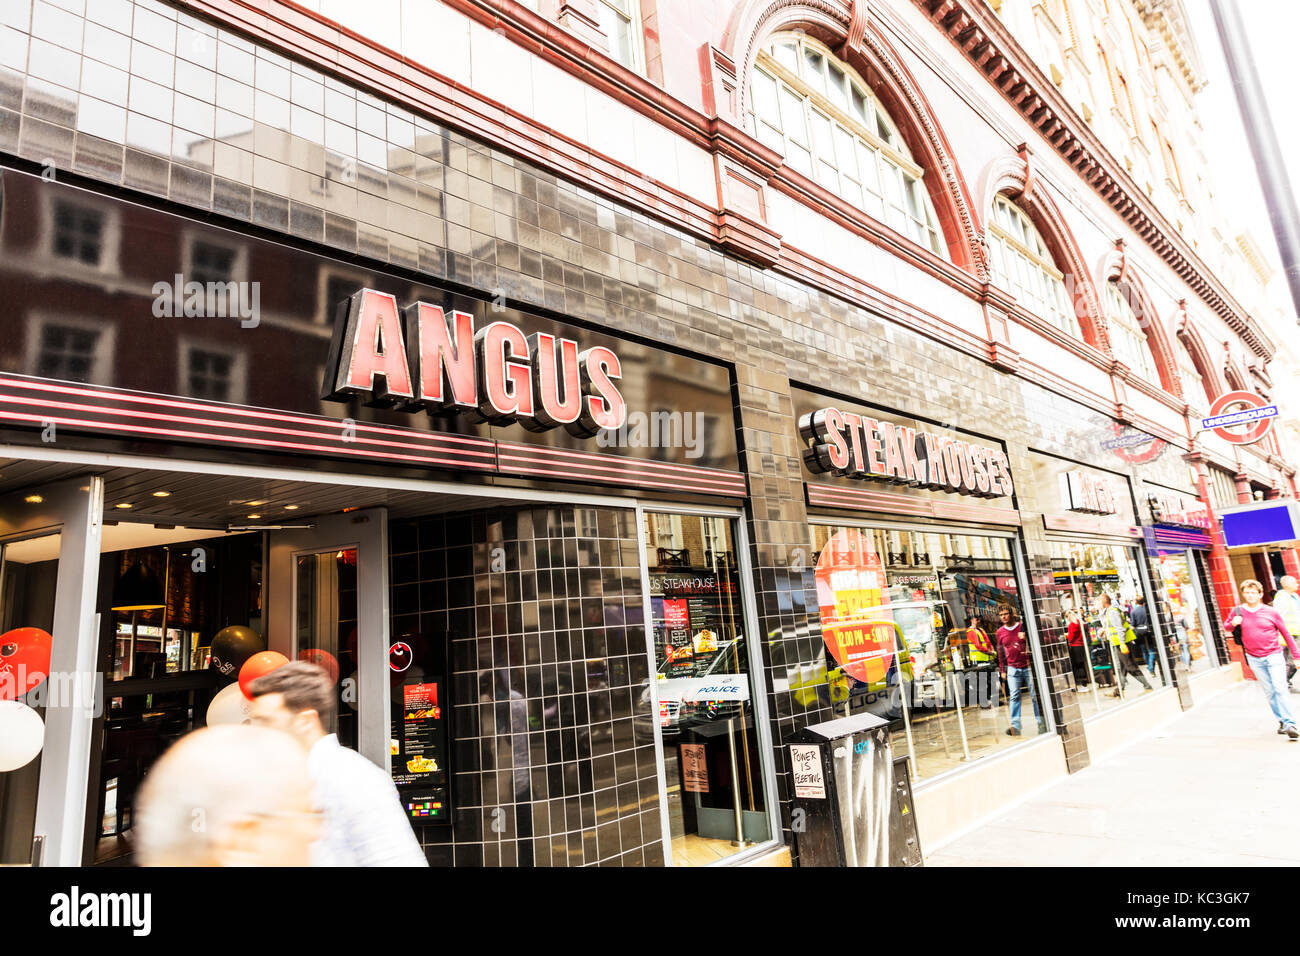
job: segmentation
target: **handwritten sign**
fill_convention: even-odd
[[[796,798],[826,799],[824,772],[820,755],[820,748],[816,745],[789,745]]]
[[[688,792],[705,793],[709,791],[708,775],[704,744],[681,744],[682,762],[682,777],[684,790]]]

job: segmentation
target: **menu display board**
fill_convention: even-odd
[[[651,575],[652,598],[657,605],[656,622],[663,622],[655,628],[662,673],[672,677],[688,677],[706,674],[726,643],[722,623],[728,616],[723,603],[735,601],[735,586],[733,581],[719,582],[718,575],[712,570]]]
[[[451,824],[451,807],[447,761],[448,747],[446,700],[440,699],[441,681],[421,675],[409,678],[393,689],[394,714],[391,725],[392,775],[408,817],[413,824]]]

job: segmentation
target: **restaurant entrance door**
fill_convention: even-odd
[[[316,517],[303,527],[268,532],[267,616],[268,648],[290,658],[320,663],[337,678],[340,697],[330,731],[338,734],[341,744],[354,748],[387,772],[390,764],[389,603],[388,572],[388,509],[380,507]]]

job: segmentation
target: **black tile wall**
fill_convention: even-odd
[[[450,667],[453,827],[420,830],[431,864],[496,866],[664,865],[660,804],[650,707],[642,697],[649,670],[643,623],[643,599],[634,511],[550,506],[523,510],[495,510],[393,522],[390,528],[392,633],[448,634]]]

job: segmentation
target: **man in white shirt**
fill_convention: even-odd
[[[1292,637],[1300,640],[1300,584],[1295,576],[1287,575],[1280,579],[1281,589],[1276,593],[1272,605],[1282,617]],[[1296,671],[1297,665],[1284,642],[1283,649],[1286,667],[1286,679],[1289,686]]]
[[[319,866],[427,866],[427,861],[402,808],[396,789],[387,773],[356,752],[339,744],[337,736],[324,730],[334,711],[337,691],[324,668],[297,660],[284,665],[254,681],[249,688],[254,697],[251,714],[253,723],[285,730],[308,751],[307,763],[313,786],[313,801],[324,812],[325,826],[314,860]]]

